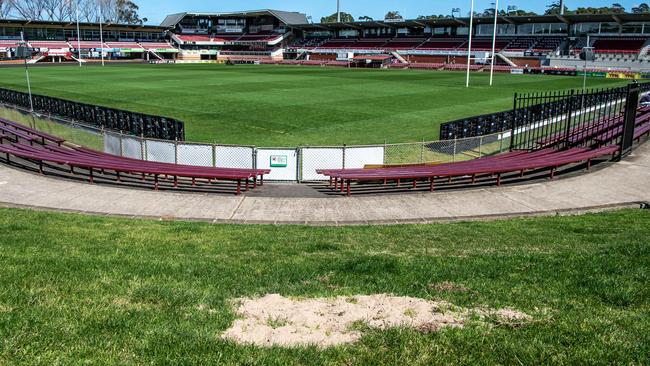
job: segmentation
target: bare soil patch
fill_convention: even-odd
[[[363,329],[372,328],[381,330],[398,327],[409,327],[425,332],[434,332],[446,328],[461,328],[471,319],[475,318],[480,320],[492,318],[508,323],[515,322],[520,323],[532,320],[530,315],[511,309],[470,309],[458,307],[444,301],[432,301],[409,297],[401,297],[384,294],[347,297],[302,299],[292,299],[273,293],[257,299],[245,298],[236,300],[236,314],[241,318],[236,320],[232,326],[223,333],[222,338],[234,341],[241,344],[251,344],[264,347],[280,346],[287,347],[314,345],[322,348],[355,342],[363,336]]]

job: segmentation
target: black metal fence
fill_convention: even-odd
[[[525,94],[529,98],[537,97],[538,102],[525,103],[525,106],[518,105],[512,110],[464,118],[442,124],[440,128],[440,140],[447,140],[481,136],[510,130],[514,127],[519,127],[523,125],[513,125],[513,123],[527,123],[531,121],[544,119],[550,110],[564,110],[566,101],[561,101],[572,93],[580,94],[573,90],[563,92]],[[575,107],[586,108],[592,107],[602,102],[602,98],[597,94],[603,94],[603,98],[607,98],[610,93],[624,93],[628,87],[592,90],[582,94],[588,95]],[[643,83],[638,85],[641,93],[650,91],[650,83]],[[515,99],[519,98],[515,94]]]
[[[39,95],[32,95],[33,107],[36,112],[47,114],[101,128],[117,131],[128,134],[159,139],[185,141],[184,123],[175,119],[164,117],[133,112],[87,104],[51,97]],[[29,95],[26,93],[0,88],[0,103],[11,105],[26,109],[30,108]]]
[[[582,92],[570,91],[524,94],[515,95],[514,109],[511,133],[511,150],[536,150],[551,147],[558,149],[566,149],[574,147],[595,147],[616,144],[625,149],[624,140],[631,140],[630,134],[633,134],[641,86],[637,84],[631,84],[626,87],[609,89],[601,89]]]

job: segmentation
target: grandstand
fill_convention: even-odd
[[[220,62],[233,61],[311,65],[347,65],[357,56],[388,54],[392,60],[385,66],[404,68],[460,70],[455,64],[466,64],[468,47],[468,18],[448,18],[386,22],[382,21],[316,24],[309,23],[305,14],[267,9],[263,10],[220,13],[180,13],[167,16],[160,26],[105,25],[102,45],[98,32],[100,24],[86,23],[81,24],[81,57],[89,61],[97,60],[102,52],[110,60],[170,61],[187,62],[214,61]],[[577,57],[584,47],[594,47],[597,57],[589,67],[592,71],[650,71],[650,61],[647,56],[650,45],[650,28],[644,14],[540,16],[499,16],[496,46],[498,70],[526,69],[532,72],[561,73],[583,69],[585,64]],[[73,24],[12,20],[0,20],[0,60],[11,61],[22,30],[33,51],[33,62],[72,61],[78,47],[76,29]],[[475,18],[472,48],[472,70],[481,72],[491,53],[493,18]]]

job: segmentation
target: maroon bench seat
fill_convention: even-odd
[[[650,123],[648,123],[636,129],[634,135],[634,139],[639,140],[644,135],[650,135]]]
[[[531,153],[525,152],[515,152],[494,157],[466,162],[445,164],[437,166],[427,167],[380,169],[370,169],[363,171],[358,170],[352,171],[340,171],[333,175],[335,179],[335,190],[338,186],[338,180],[341,179],[341,191],[347,183],[347,195],[351,194],[350,181],[357,181],[396,180],[399,184],[401,179],[412,179],[415,187],[418,180],[427,179],[430,184],[430,190],[434,189],[435,178],[445,177],[450,178],[464,176],[471,176],[473,183],[477,175],[497,175],[497,185],[501,184],[501,175],[505,173],[518,172],[534,169],[551,168],[551,178],[554,177],[555,170],[561,166],[588,160],[589,167],[592,159],[606,155],[615,153],[619,150],[619,146],[608,146],[591,150],[583,148],[575,148],[563,151],[553,151],[549,149]]]
[[[94,156],[103,159],[122,160],[126,160],[140,164],[162,167],[174,167],[179,165],[177,164],[159,162],[155,162],[125,157],[121,157],[87,148],[83,147],[72,147],[73,151]],[[269,169],[256,169],[234,168],[216,168],[223,171],[242,172],[253,172],[255,176],[260,178],[260,181],[263,185],[263,179],[264,175],[269,174],[271,170]],[[187,169],[192,169],[201,170],[207,167],[199,166],[181,165]]]
[[[623,115],[608,119],[602,119],[595,121],[590,126],[584,126],[584,125],[573,127],[569,132],[570,142],[575,143],[582,142],[590,138],[598,135],[608,130],[617,128],[623,124]],[[567,134],[560,132],[536,141],[539,146],[551,146],[565,140]],[[638,110],[635,124],[638,126],[650,120],[650,108],[646,107],[643,107]]]
[[[133,173],[154,175],[154,190],[159,188],[159,176],[174,176],[174,183],[176,187],[178,177],[197,179],[237,181],[237,196],[241,193],[242,181],[245,181],[247,191],[249,187],[249,180],[255,178],[256,172],[252,170],[241,170],[214,168],[207,168],[197,169],[180,165],[163,166],[142,164],[142,161],[120,160],[109,160],[96,156],[77,156],[50,150],[48,151],[21,144],[0,145],[0,152],[4,152],[8,159],[10,154],[21,158],[33,160],[37,162],[42,173],[43,162],[50,162],[67,166],[88,169],[90,177],[89,181],[93,184],[93,170],[109,170],[118,173]]]
[[[605,123],[595,125],[590,128],[587,128],[569,138],[569,142],[573,144],[581,143],[592,139],[602,144],[606,143],[619,136],[623,130],[623,115]],[[641,125],[647,122],[650,118],[650,114],[645,113],[635,118],[635,126]]]
[[[214,168],[198,166],[181,165],[169,163],[153,162],[142,160],[117,156],[82,147],[65,148],[57,146],[44,146],[43,149],[51,152],[60,154],[74,158],[90,160],[97,160],[103,162],[113,162],[119,164],[133,164],[137,170],[133,172],[139,173],[143,169],[169,169],[173,170],[181,167],[187,172],[197,172],[202,174],[207,169],[217,169],[223,173],[239,174],[243,176],[248,174],[253,180],[254,187],[256,187],[259,178],[260,185],[263,185],[263,176],[270,173],[270,169],[249,169],[227,168]],[[39,152],[37,149],[20,146],[16,147],[33,152]]]
[[[12,121],[7,120],[3,118],[0,118],[0,124],[13,127],[15,129],[25,132],[30,135],[34,135],[40,137],[42,140],[42,142],[44,145],[46,140],[53,142],[60,145],[66,140],[40,131],[39,131],[20,124]]]
[[[5,125],[0,125],[0,133],[2,133],[5,135],[14,136],[18,142],[18,138],[21,138],[27,141],[31,144],[37,139],[33,136],[28,134],[28,133],[9,127]]]

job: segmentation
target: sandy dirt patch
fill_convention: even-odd
[[[223,333],[222,338],[242,344],[251,344],[264,347],[278,346],[287,347],[314,345],[322,348],[354,342],[362,337],[364,328],[385,329],[399,327],[410,327],[425,332],[437,331],[443,328],[461,328],[472,316],[481,319],[492,317],[502,319],[506,322],[519,322],[531,320],[529,315],[510,309],[468,309],[457,307],[445,301],[429,301],[417,298],[392,296],[386,294],[346,297],[303,299],[290,299],[274,293],[257,299],[244,298],[236,301],[235,311],[239,317],[230,328]]]

